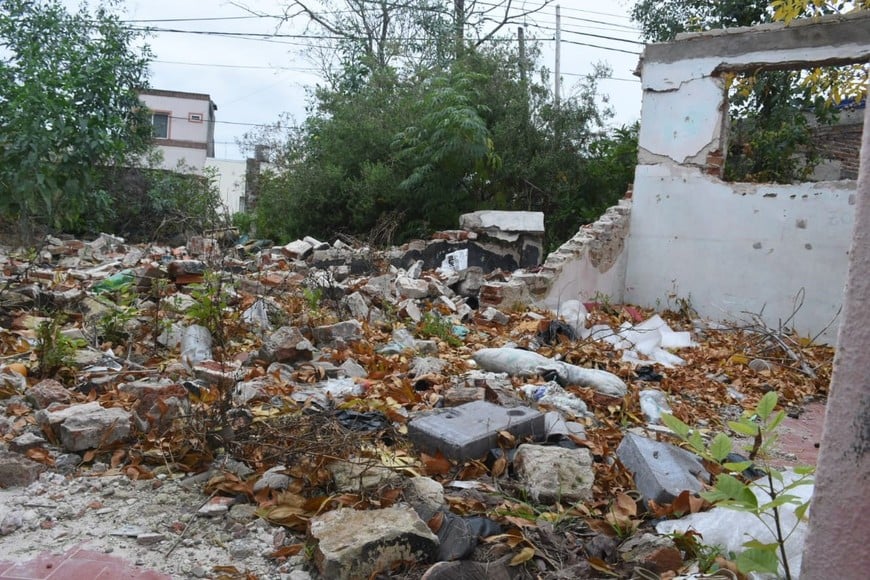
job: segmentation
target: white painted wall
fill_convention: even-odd
[[[230,215],[240,211],[240,201],[244,198],[246,178],[246,161],[229,160],[209,158],[205,162],[205,168],[213,168],[216,172],[217,184],[221,194],[222,202]]]
[[[689,298],[700,315],[716,319],[738,319],[745,312],[762,312],[770,326],[791,316],[800,288],[805,290],[804,304],[792,324],[802,335],[814,335],[830,323],[840,308],[853,224],[856,184],[852,181],[809,183],[793,185],[752,184],[728,184],[694,169],[664,164],[637,167],[626,279],[626,301],[648,306],[664,306],[675,297]],[[823,337],[832,343],[836,335],[836,323]]]
[[[209,110],[210,103],[208,100],[173,97],[159,95],[141,94],[140,99],[151,111],[171,113],[169,123],[169,139],[177,140],[192,141],[205,144],[208,140]],[[190,113],[196,113],[202,115],[203,122],[199,123],[194,123],[187,120]]]
[[[763,311],[768,326],[776,327],[792,315],[803,288],[803,306],[789,325],[803,335],[813,336],[828,327],[821,339],[834,344],[839,322],[831,324],[842,304],[855,211],[856,185],[854,181],[819,182],[789,185],[726,183],[717,178],[725,145],[724,129],[726,107],[724,85],[717,71],[754,68],[763,64],[798,63],[808,66],[830,59],[870,59],[870,36],[862,37],[857,26],[846,22],[841,30],[852,30],[850,38],[840,38],[835,29],[826,28],[829,40],[818,42],[811,23],[706,33],[669,44],[648,46],[641,61],[644,94],[639,139],[639,164],[636,169],[628,246],[624,300],[642,305],[666,307],[675,298],[688,298],[700,315],[714,319],[737,319]],[[707,51],[707,46],[718,46],[725,57]],[[779,41],[761,37],[771,30]],[[825,26],[838,26],[839,20],[827,19]],[[859,14],[845,20],[867,19]],[[815,42],[811,49],[801,45]]]
[[[181,147],[159,145],[159,149],[162,154],[163,159],[159,166],[164,169],[175,171],[179,169],[179,162],[183,162],[184,166],[185,172],[200,174],[206,162],[206,150]]]

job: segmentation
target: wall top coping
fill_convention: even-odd
[[[721,57],[726,58],[750,53],[769,52],[775,53],[796,49],[843,47],[856,47],[851,57],[832,59],[828,64],[869,61],[870,55],[870,8],[845,14],[794,20],[787,25],[783,23],[769,23],[755,26],[713,30],[695,33],[682,33],[672,42],[647,44],[640,59],[639,70],[644,64],[657,63],[670,63],[698,58]]]

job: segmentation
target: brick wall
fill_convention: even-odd
[[[822,159],[839,161],[841,169],[840,178],[856,180],[858,175],[859,159],[863,127],[862,123],[850,123],[839,125],[818,127],[813,130],[813,137]]]

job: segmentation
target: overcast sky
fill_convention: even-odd
[[[289,112],[298,122],[306,118],[307,89],[315,86],[319,79],[315,64],[303,54],[305,47],[318,41],[312,38],[247,38],[160,31],[152,34],[148,41],[154,53],[151,81],[152,88],[207,93],[217,105],[216,158],[239,159],[244,157],[234,142],[254,125],[274,123],[282,112]],[[609,96],[616,113],[612,125],[628,124],[638,119],[640,112],[640,84],[633,75],[642,45],[612,39],[639,41],[638,32],[627,16],[629,1],[603,2],[599,0],[559,0],[562,19],[562,61],[563,95],[569,95],[579,79],[591,71],[594,63],[604,61],[612,67],[614,78],[601,82],[601,91]],[[156,28],[196,31],[242,32],[269,35],[274,34],[279,20],[268,18],[204,20],[210,18],[245,17],[251,14],[226,0],[125,0],[126,20],[156,20],[138,23]],[[552,71],[554,58],[555,2],[526,21],[526,37],[543,39],[543,61]],[[282,14],[282,0],[240,0],[245,5],[262,14]],[[306,18],[298,15],[291,24],[283,24],[278,33],[304,33]],[[539,6],[542,0],[514,1],[517,8]],[[78,0],[68,0],[68,4],[77,6]],[[509,31],[516,36],[516,25]]]

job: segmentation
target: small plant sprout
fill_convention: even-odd
[[[727,423],[734,432],[752,438],[753,442],[749,452],[749,461],[729,461],[734,443],[726,433],[717,433],[707,445],[699,433],[672,415],[664,413],[661,421],[700,456],[721,466],[723,471],[717,476],[712,490],[700,493],[703,498],[716,505],[753,514],[770,532],[775,541],[768,542],[752,539],[744,543],[745,550],[736,556],[737,567],[743,572],[756,572],[777,574],[781,564],[786,580],[792,578],[785,547],[786,542],[806,515],[810,503],[792,492],[798,487],[812,483],[813,467],[797,467],[793,469],[797,477],[787,483],[782,472],[770,466],[765,460],[776,439],[775,430],[785,417],[785,411],[774,412],[778,399],[776,392],[768,392],[760,400],[753,412],[745,412],[740,420]],[[791,529],[786,529],[782,515],[782,507],[791,505],[797,520]],[[753,465],[765,474],[755,482],[749,482],[743,473]],[[759,499],[753,488],[760,489],[767,498]]]

